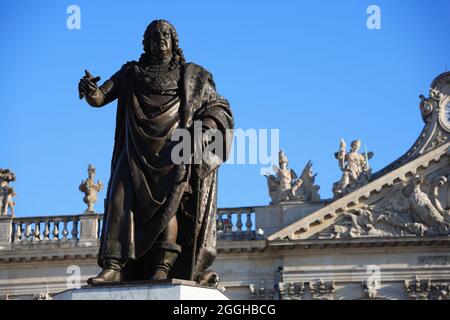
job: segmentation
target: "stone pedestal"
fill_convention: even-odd
[[[12,217],[10,216],[0,216],[0,250],[4,249],[9,248],[11,241],[12,234],[13,230],[12,225]]]
[[[86,286],[76,289],[71,289],[52,296],[52,300],[229,300],[229,297],[219,290],[214,288],[199,286],[195,282],[173,279],[172,280],[160,281],[136,282],[104,285]]]
[[[97,232],[98,234],[98,215],[92,212],[85,212],[84,214],[80,216],[80,242],[85,245],[88,244],[94,243],[97,241],[98,237]]]

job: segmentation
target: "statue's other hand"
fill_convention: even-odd
[[[82,79],[81,77],[78,87],[79,93],[80,100],[81,99],[85,96],[89,96],[95,93],[98,89],[96,82],[100,81],[100,77],[93,77],[88,70],[85,70],[85,75]]]

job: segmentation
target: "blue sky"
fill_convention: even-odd
[[[105,80],[127,61],[137,59],[142,51],[141,42],[144,29],[155,18],[169,19],[177,28],[186,59],[202,65],[213,73],[219,92],[231,102],[237,128],[280,129],[280,144],[290,159],[290,166],[299,173],[308,160],[313,160],[322,197],[330,197],[332,184],[340,178],[340,172],[333,154],[338,149],[341,136],[349,142],[359,137],[375,155],[371,162],[374,172],[403,154],[415,141],[423,127],[418,107],[420,94],[427,94],[430,82],[450,65],[450,0],[386,1],[194,1],[74,1],[2,1],[0,13],[0,31],[2,46],[0,53],[0,113],[2,137],[0,141],[0,168],[12,168],[16,175],[16,214],[20,216],[81,213],[85,208],[78,185],[87,175],[87,165],[92,162],[97,168],[97,176],[107,184],[113,143],[115,102],[101,109],[89,108],[85,102],[78,99],[77,84],[85,68]],[[269,204],[265,178],[259,174],[261,165],[225,165],[219,172],[219,207]],[[70,30],[66,28],[67,8],[72,3],[81,8],[81,30]],[[366,28],[367,6],[377,4],[381,10],[381,30],[370,30]],[[95,209],[103,211],[100,200]]]

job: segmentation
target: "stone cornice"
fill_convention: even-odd
[[[54,242],[50,241],[44,242],[23,244],[17,245],[12,244],[9,249],[5,249],[1,251],[0,258],[1,262],[39,261],[41,261],[75,259],[90,259],[94,258],[96,259],[99,248],[99,242],[97,241],[88,243],[71,241],[60,241]]]
[[[341,249],[350,248],[362,248],[371,249],[395,247],[399,248],[436,247],[445,247],[450,248],[450,237],[363,237],[361,238],[325,239],[283,240],[276,240],[272,241],[262,240],[234,241],[218,241],[217,246],[217,251],[219,255],[237,254],[255,254],[259,256],[264,253],[269,255],[274,252],[296,249],[307,250],[315,250],[341,248]],[[0,257],[0,262],[7,263],[22,262],[45,261],[56,261],[76,259],[79,260],[96,259],[98,251],[98,244],[89,246],[81,246],[73,242],[63,246],[53,245],[49,243],[25,247],[21,246],[20,249],[14,249],[3,251]]]
[[[420,237],[412,236],[410,237],[365,237],[353,238],[331,239],[313,239],[291,240],[276,240],[268,242],[268,247],[275,249],[292,249],[296,248],[309,249],[334,248],[365,248],[388,247],[412,247],[423,246],[450,247],[450,237],[440,236],[442,237]]]
[[[384,248],[391,248],[395,247],[400,248],[415,248],[416,251],[418,247],[437,247],[450,248],[450,237],[443,236],[435,237],[426,237],[406,236],[404,237],[368,237],[332,239],[310,239],[292,240],[288,239],[268,241],[264,240],[254,241],[229,241],[218,243],[217,250],[219,254],[241,253],[248,254],[253,253],[258,254],[265,253],[269,253],[273,251],[299,249],[317,249],[352,248],[352,249],[359,248],[369,249]]]
[[[267,246],[266,240],[250,240],[246,241],[218,241],[216,248],[218,253],[241,252],[245,252],[249,253],[254,252],[260,252],[264,251]]]

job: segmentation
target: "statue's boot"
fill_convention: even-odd
[[[151,258],[152,264],[152,275],[151,280],[164,280],[168,279],[168,275],[178,256],[181,251],[181,246],[174,243],[166,242],[156,242],[152,249],[152,254]]]
[[[122,282],[122,270],[126,262],[118,259],[105,259],[103,264],[104,266],[101,272],[95,277],[89,278],[87,281],[88,284],[96,284],[118,282]]]

